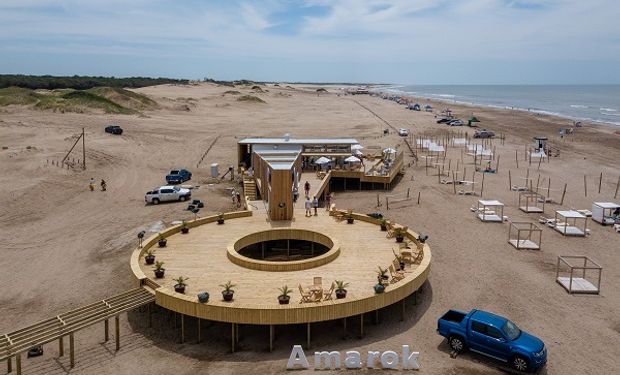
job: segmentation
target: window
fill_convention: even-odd
[[[513,323],[511,321],[507,321],[503,328],[502,328],[505,333],[510,340],[514,340],[519,337],[521,333],[520,329]]]
[[[162,189],[159,191],[163,194],[169,194],[173,192],[173,189]]]
[[[473,331],[482,334],[487,334],[487,329],[486,331],[487,325],[484,324],[476,321],[472,321],[472,325],[471,326]]]
[[[487,326],[487,335],[495,339],[504,339],[504,338],[500,331],[496,328],[491,326]]]

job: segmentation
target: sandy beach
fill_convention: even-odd
[[[221,172],[236,164],[236,142],[246,136],[353,137],[370,150],[386,147],[408,150],[403,139],[393,131],[384,137],[383,128],[409,128],[414,135],[442,136],[447,130],[467,132],[470,137],[475,130],[465,127],[451,129],[435,121],[439,110],[448,107],[460,118],[478,117],[481,127],[506,136],[503,145],[499,138],[492,141],[500,160],[499,173],[485,175],[484,198],[501,200],[511,221],[537,221],[539,215],[518,210],[518,193],[509,189],[508,171],[515,186],[527,174],[545,188],[551,179],[551,200],[559,202],[566,183],[565,204],[546,204],[546,217],[561,209],[591,209],[592,201],[613,202],[620,173],[620,135],[613,126],[585,124],[572,135],[560,138],[559,129],[573,126],[571,120],[525,112],[454,105],[430,101],[436,113],[410,111],[395,102],[367,95],[344,96],[337,86],[295,85],[262,85],[259,93],[248,86],[228,87],[204,83],[193,85],[162,85],[133,90],[153,98],[160,107],[137,115],[57,113],[11,105],[0,109],[0,224],[3,232],[0,263],[0,335],[132,288],[129,260],[139,230],[155,232],[174,221],[192,218],[180,203],[146,206],[143,193],[164,183],[164,175],[172,168],[183,167],[193,171],[194,198],[206,201],[202,215],[233,210],[228,188],[240,185],[227,179],[211,179],[208,165],[218,162]],[[313,335],[313,350],[394,350],[407,343],[420,353],[421,374],[501,374],[498,363],[468,352],[452,360],[445,340],[435,332],[438,318],[448,309],[470,310],[475,307],[509,317],[523,329],[543,339],[550,355],[543,374],[617,374],[620,331],[620,295],[615,288],[620,282],[619,233],[588,219],[589,237],[567,238],[548,227],[543,227],[541,251],[516,250],[507,243],[509,224],[481,223],[469,209],[481,198],[454,194],[452,185],[439,184],[435,171],[426,172],[423,158],[416,163],[406,150],[406,173],[393,190],[335,192],[335,206],[365,213],[382,211],[387,217],[428,235],[433,254],[432,274],[403,323],[396,307],[382,310],[380,324],[374,326],[369,316],[365,337],[357,339],[352,327],[349,339],[342,340],[337,322],[316,324]],[[69,371],[67,356],[57,359],[57,344],[48,344],[44,356],[23,361],[24,374],[121,374],[284,373],[292,345],[304,342],[304,327],[288,327],[279,331],[274,352],[268,353],[266,327],[241,327],[240,352],[229,354],[229,329],[225,324],[209,323],[202,343],[197,345],[191,333],[186,343],[178,344],[174,316],[160,310],[155,313],[153,328],[148,327],[142,310],[121,315],[121,351],[115,352],[112,342],[104,343],[100,324],[76,333],[76,367]],[[558,255],[588,255],[603,267],[600,296],[569,295],[554,279]],[[533,136],[547,136],[560,155],[531,165],[525,160],[524,147],[531,144]],[[85,127],[87,170],[55,167],[73,144]],[[376,208],[376,196],[403,195],[409,188],[415,199]],[[107,180],[107,192],[88,190],[89,178]],[[449,147],[446,157],[453,169],[461,156],[461,148]],[[103,132],[107,124],[118,124],[125,130],[121,137]],[[266,103],[237,101],[241,94],[255,95]],[[473,158],[464,158],[469,178],[474,169]],[[69,157],[70,161],[82,158],[79,147]],[[327,93],[316,93],[319,87],[327,89]],[[587,197],[584,190],[584,175],[587,182]]]

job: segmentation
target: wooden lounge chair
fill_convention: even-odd
[[[313,285],[316,287],[322,287],[322,277],[314,277],[313,280]]]
[[[325,301],[332,300],[332,295],[334,291],[335,287],[335,283],[333,281],[330,288],[328,291],[324,296],[323,300]]]
[[[393,265],[391,265],[388,267],[390,275],[392,278],[390,281],[390,283],[395,283],[403,279],[406,276],[400,271],[395,271],[395,269]]]
[[[413,264],[413,256],[412,249],[408,248],[401,248],[400,251],[400,255],[405,263],[412,264]]]
[[[299,290],[301,297],[300,303],[308,302],[312,302],[313,301],[312,296],[313,298],[313,294],[309,292],[305,292],[300,283],[299,285]]]

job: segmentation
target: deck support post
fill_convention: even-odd
[[[417,292],[416,290],[413,294],[414,298],[414,305],[417,305]]]
[[[21,375],[21,353],[17,353],[15,356],[16,362],[16,373],[17,375]]]
[[[343,339],[346,339],[347,329],[347,319],[345,316],[343,319]]]
[[[70,364],[70,368],[73,368],[75,364],[75,359],[74,340],[74,333],[70,333],[69,336],[69,350]]]
[[[59,357],[65,356],[64,355],[64,338],[62,335],[59,339]]]
[[[109,321],[110,320],[106,319],[104,321],[104,342],[110,341],[109,340]]]
[[[116,315],[115,318],[115,341],[116,345],[115,350],[118,351],[120,350],[120,328],[119,315]]]
[[[235,342],[237,345],[238,347],[239,339],[239,323],[236,323],[235,326]]]
[[[197,343],[199,344],[201,341],[201,323],[202,319],[201,318],[197,318]]]
[[[231,350],[233,354],[235,351],[235,323],[231,323]]]
[[[273,345],[274,337],[274,327],[273,325],[269,325],[269,351],[272,352],[274,347]]]
[[[181,314],[181,337],[180,342],[183,343],[184,343],[185,339],[185,332],[184,327],[185,329],[184,318],[184,314]]]
[[[311,323],[307,323],[307,342],[306,349],[308,350],[310,348],[311,336]]]
[[[11,373],[12,371],[12,357],[8,357],[7,360],[7,373]]]
[[[364,313],[360,314],[360,331],[359,338],[362,338],[364,333]]]
[[[148,312],[147,310],[148,316],[148,327],[151,328],[152,328],[152,304],[148,304],[147,306]]]

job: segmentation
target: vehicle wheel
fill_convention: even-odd
[[[528,362],[526,358],[516,355],[513,359],[512,363],[512,367],[516,370],[520,372],[524,372],[528,371]]]
[[[451,336],[448,341],[449,345],[451,349],[458,353],[458,352],[462,352],[465,348],[465,344],[462,338],[457,336]]]
[[[152,200],[152,202],[155,206],[156,205],[160,203],[159,199],[155,198]]]
[[[186,200],[186,197],[184,196],[182,196],[178,199],[182,202]]]

